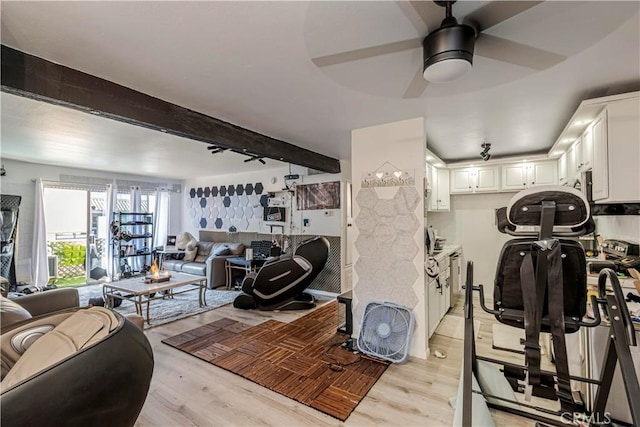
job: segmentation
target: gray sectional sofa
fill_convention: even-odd
[[[183,259],[167,259],[162,263],[163,268],[169,271],[173,271],[202,276],[207,277],[207,287],[211,289],[219,287],[226,286],[225,260],[230,257],[243,256],[245,249],[245,245],[241,243],[225,243],[198,241],[194,239],[191,243],[190,247],[187,247],[187,256]],[[193,252],[193,246],[197,247],[195,258],[191,259]],[[178,247],[180,249],[186,249]]]

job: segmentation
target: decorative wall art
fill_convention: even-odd
[[[335,182],[330,182],[310,184],[296,185],[296,200],[298,210],[312,210],[335,209],[340,209],[340,181],[333,181]]]
[[[415,182],[415,170],[410,170],[404,171],[396,167],[389,162],[386,162],[375,170],[371,172],[366,173],[362,179],[361,184],[361,188],[385,187],[408,186],[413,186]]]
[[[249,229],[251,223],[261,221],[263,216],[263,209],[267,204],[268,196],[264,193],[264,187],[262,183],[237,184],[191,188],[188,193],[190,197],[186,200],[188,212],[195,227],[201,229],[210,229],[227,230],[234,225],[238,230],[245,231]]]

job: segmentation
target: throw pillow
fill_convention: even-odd
[[[194,236],[187,232],[183,232],[178,235],[176,239],[176,248],[180,250],[185,250],[187,245],[190,241],[195,240]]]
[[[185,255],[183,259],[183,260],[187,262],[191,262],[194,261],[197,255],[198,247],[198,242],[194,239],[187,244],[185,248]]]
[[[189,232],[184,232],[177,236],[176,243],[176,247],[181,250],[185,250],[185,254],[183,260],[187,262],[193,262],[197,254],[198,247],[198,243],[196,239]]]

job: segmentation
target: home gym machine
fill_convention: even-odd
[[[594,225],[586,198],[573,188],[552,186],[521,191],[511,201],[508,207],[497,210],[497,221],[500,232],[519,237],[505,243],[500,256],[494,284],[493,308],[486,307],[483,285],[473,285],[473,262],[469,261],[467,268],[464,309],[465,323],[464,357],[462,379],[462,427],[472,426],[481,416],[478,403],[478,395],[482,396],[488,406],[535,420],[541,425],[603,425],[612,423],[606,408],[616,366],[620,367],[633,425],[640,426],[640,387],[629,347],[637,345],[635,332],[618,278],[613,270],[605,269],[600,272],[597,284],[597,294],[590,294],[591,320],[587,320],[587,288],[586,261],[583,248],[577,241],[568,239],[593,232]],[[473,292],[478,292],[480,307],[502,323],[524,330],[525,366],[478,355],[475,347],[473,301]],[[576,333],[582,327],[596,327],[602,323],[610,327],[600,377],[596,379],[570,374],[565,334]],[[540,332],[551,333],[555,371],[541,369]],[[593,403],[589,409],[571,389],[571,380],[587,384],[595,389]],[[550,405],[531,404],[531,396],[542,399]],[[516,394],[525,395],[519,400]]]

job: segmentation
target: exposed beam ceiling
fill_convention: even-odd
[[[241,153],[245,153],[253,158],[268,158],[291,163],[330,173],[340,173],[340,165],[338,160],[297,146],[188,109],[77,70],[51,62],[6,46],[2,44],[1,57],[1,81],[2,91],[9,93],[76,109],[134,125],[145,127],[183,137],[200,141]]]

